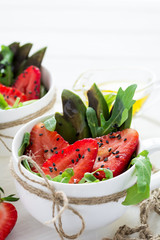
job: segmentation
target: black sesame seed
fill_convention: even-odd
[[[63,149],[61,153],[62,153],[63,155],[64,151]]]
[[[101,157],[98,157],[98,161],[102,160],[101,159]]]
[[[78,157],[81,158],[81,154],[78,154]]]
[[[107,162],[108,160],[107,156],[105,159],[104,157],[104,162]]]
[[[120,151],[116,151],[115,154],[118,154],[119,152]]]
[[[71,162],[74,163],[74,159],[72,159]]]
[[[101,142],[103,142],[101,138],[100,141]]]
[[[106,143],[109,144],[109,142],[110,141],[106,140]]]
[[[91,148],[86,149],[88,150],[88,152],[92,151],[89,149]]]
[[[58,154],[58,151],[55,151],[55,154]]]
[[[39,136],[42,136],[44,134],[40,133]]]
[[[108,167],[106,168],[110,170],[110,168]]]
[[[15,95],[14,98],[15,100],[17,97],[17,95]]]
[[[47,149],[43,151],[46,153],[49,151]]]
[[[52,148],[55,150],[58,148],[56,147]]]
[[[85,157],[83,154],[82,159]]]
[[[42,125],[41,128],[44,128],[44,125]]]
[[[116,155],[115,158],[119,158],[119,155]]]
[[[100,148],[103,144],[104,143],[98,143],[98,144]]]
[[[9,96],[7,96],[7,99],[9,99]]]
[[[109,147],[108,152],[111,152],[112,148],[110,148]]]
[[[60,176],[62,173],[62,171],[60,171],[59,174]]]
[[[54,170],[57,171],[57,169],[58,168],[54,167]]]
[[[30,143],[31,147],[33,144],[32,140]]]
[[[110,132],[109,135],[112,135],[113,133],[114,132]]]
[[[128,139],[126,138],[123,140],[126,141]]]
[[[56,166],[56,164],[54,163],[51,165]]]
[[[112,154],[115,154],[115,152],[112,152]]]
[[[59,138],[55,139],[58,141],[59,141]]]
[[[80,149],[76,149],[76,151],[80,151]]]
[[[119,140],[121,139],[121,135],[119,134],[117,137],[118,141]]]
[[[101,167],[102,168],[105,166],[102,164]]]
[[[53,149],[51,149],[50,150],[53,154]]]
[[[32,94],[32,91],[27,92],[30,94]]]
[[[77,162],[80,160],[77,158],[76,161]]]
[[[53,168],[51,167],[49,167],[49,171],[52,172],[53,172]]]
[[[98,176],[99,176],[99,172],[96,172],[95,175]]]
[[[111,138],[109,139],[117,138],[113,135],[108,137]]]

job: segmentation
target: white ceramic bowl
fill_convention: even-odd
[[[49,72],[46,68],[42,67],[42,79],[43,83],[48,90],[48,91],[45,96],[33,103],[29,105],[22,107],[14,109],[4,110],[0,110],[0,156],[7,156],[11,155],[11,151],[10,153],[13,138],[17,132],[20,127],[25,123],[28,122],[33,119],[36,118],[36,115],[39,114],[39,116],[43,115],[45,111],[45,113],[50,113],[51,108],[53,108],[55,97],[56,99],[55,91],[55,87],[54,82]],[[12,125],[14,125],[11,127],[7,127],[6,129],[6,124],[7,126],[9,122],[11,122],[13,121]],[[50,106],[50,109],[46,109],[46,111],[41,110],[49,106]],[[18,124],[19,119],[22,119],[21,124]],[[29,117],[32,113],[34,115],[30,117]]]
[[[56,190],[61,190],[69,197],[83,198],[84,197],[90,198],[104,196],[119,192],[124,190],[130,187],[136,182],[136,178],[133,174],[134,170],[134,166],[122,174],[116,177],[106,181],[96,183],[86,184],[67,184],[50,181],[49,180],[50,184],[56,188]],[[112,222],[121,216],[127,208],[121,204],[124,198],[122,198],[117,202],[111,202],[103,204],[95,205],[72,205],[83,217],[86,225],[86,229],[89,230],[99,228]],[[52,202],[48,200],[38,197],[34,194],[30,193],[26,190],[15,180],[17,189],[21,200],[25,207],[32,216],[42,223],[52,219]],[[16,173],[20,178],[35,187],[49,193],[50,191],[36,183],[33,183],[29,180],[24,178],[24,177],[20,172],[18,168],[18,148],[20,147],[24,133],[28,130],[30,132],[33,126],[37,123],[44,120],[47,117],[40,117],[28,123],[19,130],[16,135],[13,141],[12,147],[13,161],[13,166]],[[79,219],[73,215],[70,211],[66,210],[63,214],[63,226],[67,233],[72,233],[78,231],[81,225],[81,223]],[[147,141],[147,146],[148,150],[156,151],[160,149],[160,139],[155,139],[151,141]],[[39,181],[44,182],[43,179],[31,173],[22,166],[22,172],[30,178]],[[160,175],[159,173],[152,176],[152,182],[155,187],[160,186]],[[139,152],[146,148],[142,141],[139,147]],[[49,226],[53,227],[53,224],[49,225]]]

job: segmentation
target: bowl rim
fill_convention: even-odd
[[[132,66],[111,66],[113,67],[101,68],[89,69],[81,73],[77,79],[75,81],[73,85],[74,92],[75,91],[77,91],[81,89],[76,89],[75,87],[78,82],[82,79],[84,75],[88,73],[103,72],[111,71],[116,70],[120,71],[121,70],[132,70],[132,71],[136,70],[145,72],[151,75],[152,75],[152,80],[148,83],[144,86],[146,87],[140,88],[141,89],[137,90],[137,93],[139,93],[150,87],[156,83],[157,82],[157,78],[155,73],[150,69],[146,67]]]
[[[35,105],[35,108],[37,104],[39,105],[42,101],[46,101],[46,100],[50,94],[51,95],[53,93],[55,86],[55,84],[52,76],[51,73],[47,67],[43,66],[41,66],[41,75],[43,71],[44,72],[48,75],[48,76],[50,87],[46,94],[43,97],[32,103],[31,103],[34,108]],[[8,110],[6,110],[0,109],[0,113],[6,112],[13,113],[11,112],[16,113],[16,111],[18,111],[23,108],[23,109],[27,111],[30,107],[30,104],[27,105],[19,108],[6,109]]]
[[[40,117],[34,119],[27,123],[18,130],[13,140],[12,145],[12,155],[13,163],[14,161],[17,165],[18,167],[18,146],[16,145],[17,139],[21,138],[24,133],[26,128],[31,126],[31,130],[35,124],[52,116],[54,116],[53,112],[52,114],[48,114],[44,116],[40,116]],[[105,184],[106,182],[109,183],[109,182],[112,183],[116,182],[118,183],[121,178],[125,178],[125,176],[130,175],[134,172],[135,168],[135,165],[131,166],[131,167],[121,174],[110,179],[104,181],[100,181],[95,183],[91,183],[91,186],[95,186],[95,185],[99,184],[99,186]],[[76,187],[80,188],[83,186],[88,186],[88,184],[87,183],[83,184],[79,184],[69,183],[71,184],[66,183],[56,182],[48,179],[49,183],[59,186],[64,185],[72,188],[73,186]],[[23,165],[21,165],[22,169],[22,171],[26,171],[24,172],[31,177],[35,178],[38,181],[45,181],[43,178],[36,175],[35,175],[27,170]],[[19,174],[21,175],[20,171]]]

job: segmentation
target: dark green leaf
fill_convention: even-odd
[[[88,125],[89,127],[93,138],[95,138],[97,135],[98,121],[95,110],[93,108],[89,107],[88,107],[86,112],[87,122],[88,120]]]
[[[56,127],[56,120],[54,116],[51,117],[44,121],[45,128],[50,131],[54,131]]]
[[[120,88],[117,93],[116,99],[113,107],[110,119],[101,127],[98,130],[98,135],[100,136],[108,134],[110,132],[114,131],[115,127],[113,126],[117,125],[119,127],[127,120],[128,116],[128,112],[134,103],[135,101],[132,99],[137,85],[136,86],[135,84],[130,86],[124,91]]]
[[[1,54],[2,58],[0,62],[1,67],[0,72],[0,83],[4,84],[2,85],[10,86],[12,84],[13,80],[12,66],[11,66],[13,58],[13,53],[9,47],[2,45],[1,48]]]
[[[42,98],[47,92],[47,91],[44,85],[42,83],[40,86],[40,98]]]
[[[41,49],[28,58],[27,60],[23,61],[23,62],[19,67],[19,69],[17,75],[18,75],[22,72],[27,68],[32,65],[37,66],[39,68],[41,67],[41,63],[43,59],[45,52],[47,48],[46,47],[42,49]]]
[[[100,115],[103,114],[103,115],[106,121],[107,120],[109,119],[109,111],[108,106],[103,95],[95,83],[94,83],[91,88],[87,91],[88,101],[89,103],[89,107],[93,108],[95,110],[97,117],[99,125],[100,123]]]
[[[12,43],[8,46],[13,53],[15,55],[19,48],[20,43],[18,42],[14,42]]]
[[[21,146],[20,147],[18,151],[18,156],[24,155],[23,154],[24,152],[26,147],[29,145],[30,137],[30,133],[26,132],[24,135]]]

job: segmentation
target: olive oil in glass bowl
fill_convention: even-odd
[[[98,69],[93,70],[89,70],[81,74],[75,82],[73,86],[73,90],[79,94],[87,105],[87,90],[91,87],[93,83],[96,83],[104,95],[111,94],[116,94],[120,86],[123,90],[127,88],[128,86],[133,84],[137,84],[137,88],[135,93],[134,98],[136,101],[134,105],[133,106],[133,115],[141,111],[146,104],[149,100],[149,97],[152,92],[153,91],[156,80],[155,74],[148,70],[143,68],[126,67],[122,67],[118,68]]]

